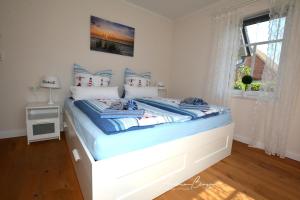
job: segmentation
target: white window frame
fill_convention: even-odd
[[[251,67],[250,65],[251,71],[251,76],[253,76],[255,63],[256,61],[256,54],[257,46],[259,45],[270,44],[274,43],[283,42],[283,39],[274,40],[270,40],[259,42],[246,44],[245,41],[244,37],[245,37],[243,33],[241,28],[241,32],[243,44],[241,44],[241,47],[245,49],[248,47],[252,47],[252,50],[253,52],[251,56]],[[255,91],[249,90],[247,91],[235,89],[232,86],[232,96],[235,97],[236,97],[255,98],[253,99],[257,98],[261,92],[262,91]]]
[[[250,65],[251,71],[251,76],[253,76],[255,62],[256,60],[256,50],[258,45],[270,44],[274,43],[283,42],[283,39],[279,39],[277,40],[263,41],[261,42],[246,44],[241,45],[241,47],[245,48],[248,47],[253,46],[253,53],[251,57],[251,67]],[[250,91],[238,90],[233,88],[232,95],[234,96],[243,97],[252,98],[256,98],[259,94],[262,91]]]

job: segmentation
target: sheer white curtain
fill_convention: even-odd
[[[288,0],[270,0],[270,12],[271,22],[269,26],[269,39],[274,40],[278,39],[283,33],[283,42],[270,44],[268,46],[266,63],[264,69],[262,79],[262,84],[263,90],[260,94],[256,102],[252,123],[253,135],[251,146],[257,146],[259,142],[263,142],[266,153],[273,155],[277,155],[281,157],[285,157],[288,136],[290,132],[289,128],[292,122],[294,114],[293,112],[297,104],[297,98],[299,95],[299,87],[300,83],[299,79],[300,71],[300,16],[300,1]],[[285,27],[283,30],[283,25],[285,22]]]
[[[240,45],[240,29],[242,20],[240,14],[236,11],[232,11],[215,17],[214,20],[214,34],[210,69],[209,75],[207,83],[208,83],[206,94],[206,96],[209,102],[219,105],[225,105],[229,106],[230,101],[231,97],[231,93],[233,84],[235,66],[237,61],[238,50]]]

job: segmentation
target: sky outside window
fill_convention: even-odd
[[[263,42],[271,40],[276,40],[281,39],[283,38],[285,23],[285,17],[277,19],[276,19],[255,24],[246,26],[246,31],[249,41],[250,44],[253,43]],[[281,42],[277,42],[277,43],[266,45],[257,45],[257,51],[259,51],[265,55],[269,55],[269,57],[274,57],[275,61],[278,65],[280,58],[280,51],[277,50],[281,48]],[[276,52],[276,55],[274,56],[274,52]]]

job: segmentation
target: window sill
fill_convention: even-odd
[[[232,90],[232,96],[233,98],[237,98],[257,100],[259,98],[264,101],[273,101],[277,99],[279,99],[278,98],[274,92],[264,93],[261,91],[248,91],[236,90]]]
[[[260,93],[259,91],[248,91],[236,90],[232,90],[232,97],[237,98],[252,99],[256,100],[258,97]]]

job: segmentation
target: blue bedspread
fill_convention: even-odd
[[[135,100],[139,109],[145,110],[143,117],[137,118],[132,117],[130,118],[103,118],[102,115],[105,110],[115,101],[121,101],[119,100],[79,100],[74,102],[74,105],[87,115],[94,123],[97,127],[101,129],[104,133],[109,134],[115,134],[124,131],[130,130],[134,130],[146,128],[153,127],[154,125],[167,123],[182,122],[201,118],[205,118],[217,115],[219,114],[220,110],[219,108],[211,106],[205,108],[205,110],[185,109],[180,108],[179,105],[167,99],[159,98],[161,99],[144,98],[140,98]]]

